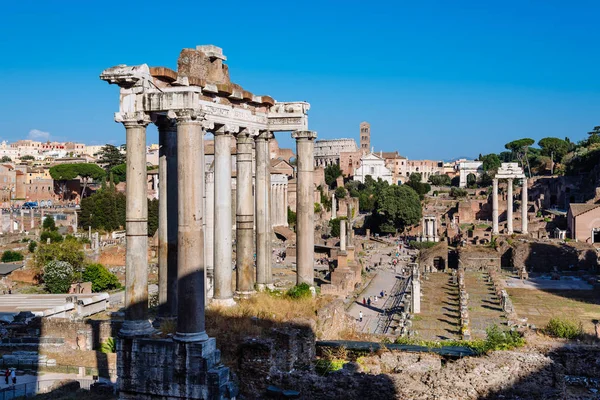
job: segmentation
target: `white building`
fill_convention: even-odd
[[[479,161],[465,161],[459,163],[458,167],[460,180],[459,187],[463,188],[467,186],[467,176],[470,174],[474,174],[478,178],[480,178],[484,172],[483,167],[483,162]]]
[[[361,164],[359,168],[355,169],[354,174],[354,180],[364,183],[366,176],[369,175],[375,180],[381,179],[391,184],[393,183],[393,174],[385,165],[385,160],[372,152],[361,157]]]

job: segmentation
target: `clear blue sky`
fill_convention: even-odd
[[[397,150],[412,159],[443,159],[501,151],[505,142],[522,137],[568,136],[580,141],[594,125],[600,125],[600,29],[598,25],[600,1],[526,0],[494,2],[477,0],[403,1],[131,1],[108,2],[25,0],[3,4],[0,28],[0,138],[11,141],[31,136],[61,140],[78,140],[89,144],[124,143],[124,128],[111,119],[118,106],[118,88],[99,80],[100,71],[115,64],[165,66],[175,69],[179,50],[199,44],[214,44],[224,49],[233,81],[256,94],[267,94],[281,101],[305,100],[311,103],[310,126],[322,138],[352,137],[358,140],[359,122],[370,121],[375,150]],[[284,146],[293,144],[288,135],[277,135]],[[149,130],[149,141],[156,141],[156,129]]]

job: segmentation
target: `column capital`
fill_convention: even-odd
[[[315,131],[311,131],[308,130],[304,131],[296,131],[292,132],[292,138],[296,139],[297,140],[312,140],[316,138],[317,136],[317,132]]]
[[[240,129],[236,132],[230,132],[237,138],[252,138],[253,136],[253,130],[243,127],[237,127]]]
[[[125,113],[117,112],[115,115],[115,122],[122,123],[127,127],[138,126],[145,127],[149,125],[152,121],[150,115],[144,112]]]
[[[170,110],[167,115],[169,118],[176,119],[178,124],[189,124],[187,123],[195,124],[199,124],[203,123],[205,114],[199,110],[195,109],[183,109],[179,110]]]
[[[239,130],[239,126],[232,125],[228,124],[218,124],[216,125],[215,125],[212,131],[213,135],[215,136],[228,135],[232,135],[233,133],[237,133]]]
[[[268,141],[274,138],[274,134],[270,131],[266,130],[260,130],[256,136],[256,138],[254,138],[258,141],[260,140],[264,140]]]

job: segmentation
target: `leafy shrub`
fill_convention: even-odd
[[[510,330],[506,331],[501,330],[497,325],[492,325],[486,329],[487,336],[485,342],[484,352],[499,350],[508,350],[517,347],[524,346],[525,342],[522,336],[519,332]]]
[[[87,282],[92,282],[92,292],[98,292],[113,289],[119,288],[121,286],[119,281],[117,277],[109,271],[101,264],[89,264],[85,269],[83,273],[82,279]]]
[[[415,249],[421,250],[422,249],[427,249],[433,247],[438,243],[436,242],[424,242],[410,241],[409,243],[412,248]]]
[[[59,233],[56,231],[45,231],[40,235],[40,239],[42,243],[46,243],[49,238],[51,243],[55,243],[62,242],[63,240],[63,236]]]
[[[339,217],[332,219],[329,221],[329,225],[331,229],[331,236],[334,237],[339,237],[340,235],[340,224],[341,220],[347,220],[347,217],[343,216],[344,217]]]
[[[114,338],[110,337],[108,338],[107,338],[105,342],[102,343],[100,347],[100,351],[103,353],[116,353],[116,342]]]
[[[322,211],[322,207],[320,203],[314,203],[314,213],[317,214],[321,213]]]
[[[63,293],[67,293],[71,284],[72,284],[74,276],[74,271],[73,267],[70,263],[63,261],[51,261],[43,268],[43,279],[47,290],[51,293],[58,294]]]
[[[312,297],[312,292],[310,286],[306,283],[302,283],[302,284],[294,286],[295,287],[290,288],[286,294],[289,297],[293,299],[297,299],[308,298]]]
[[[450,192],[450,196],[455,198],[462,197],[466,197],[468,193],[465,189],[456,187],[452,187]]]
[[[30,253],[34,253],[37,247],[37,242],[33,241],[30,241],[28,246],[28,250]]]
[[[4,251],[2,255],[0,260],[3,262],[10,262],[21,261],[25,258],[21,252],[8,250]]]
[[[581,323],[577,324],[575,322],[558,318],[552,318],[545,327],[544,332],[549,335],[560,338],[569,339],[575,339],[583,335],[583,327]]]

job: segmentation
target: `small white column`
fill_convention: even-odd
[[[342,251],[346,251],[346,241],[347,243],[346,234],[346,220],[340,220],[340,250]]]
[[[528,234],[528,212],[527,214],[528,206],[528,193],[527,178],[523,178],[522,183],[522,199],[521,203],[522,203],[521,209],[522,229],[522,234]]]
[[[498,179],[494,178],[493,180],[492,199],[492,207],[493,207],[492,211],[492,215],[493,229],[492,233],[496,235],[499,234],[498,208]]]
[[[507,226],[508,234],[512,234],[513,232],[513,179],[511,178],[507,180],[508,187],[507,188]]]
[[[332,197],[332,206],[331,215],[331,219],[333,219],[337,218],[337,200],[335,196],[335,194],[333,194]]]

